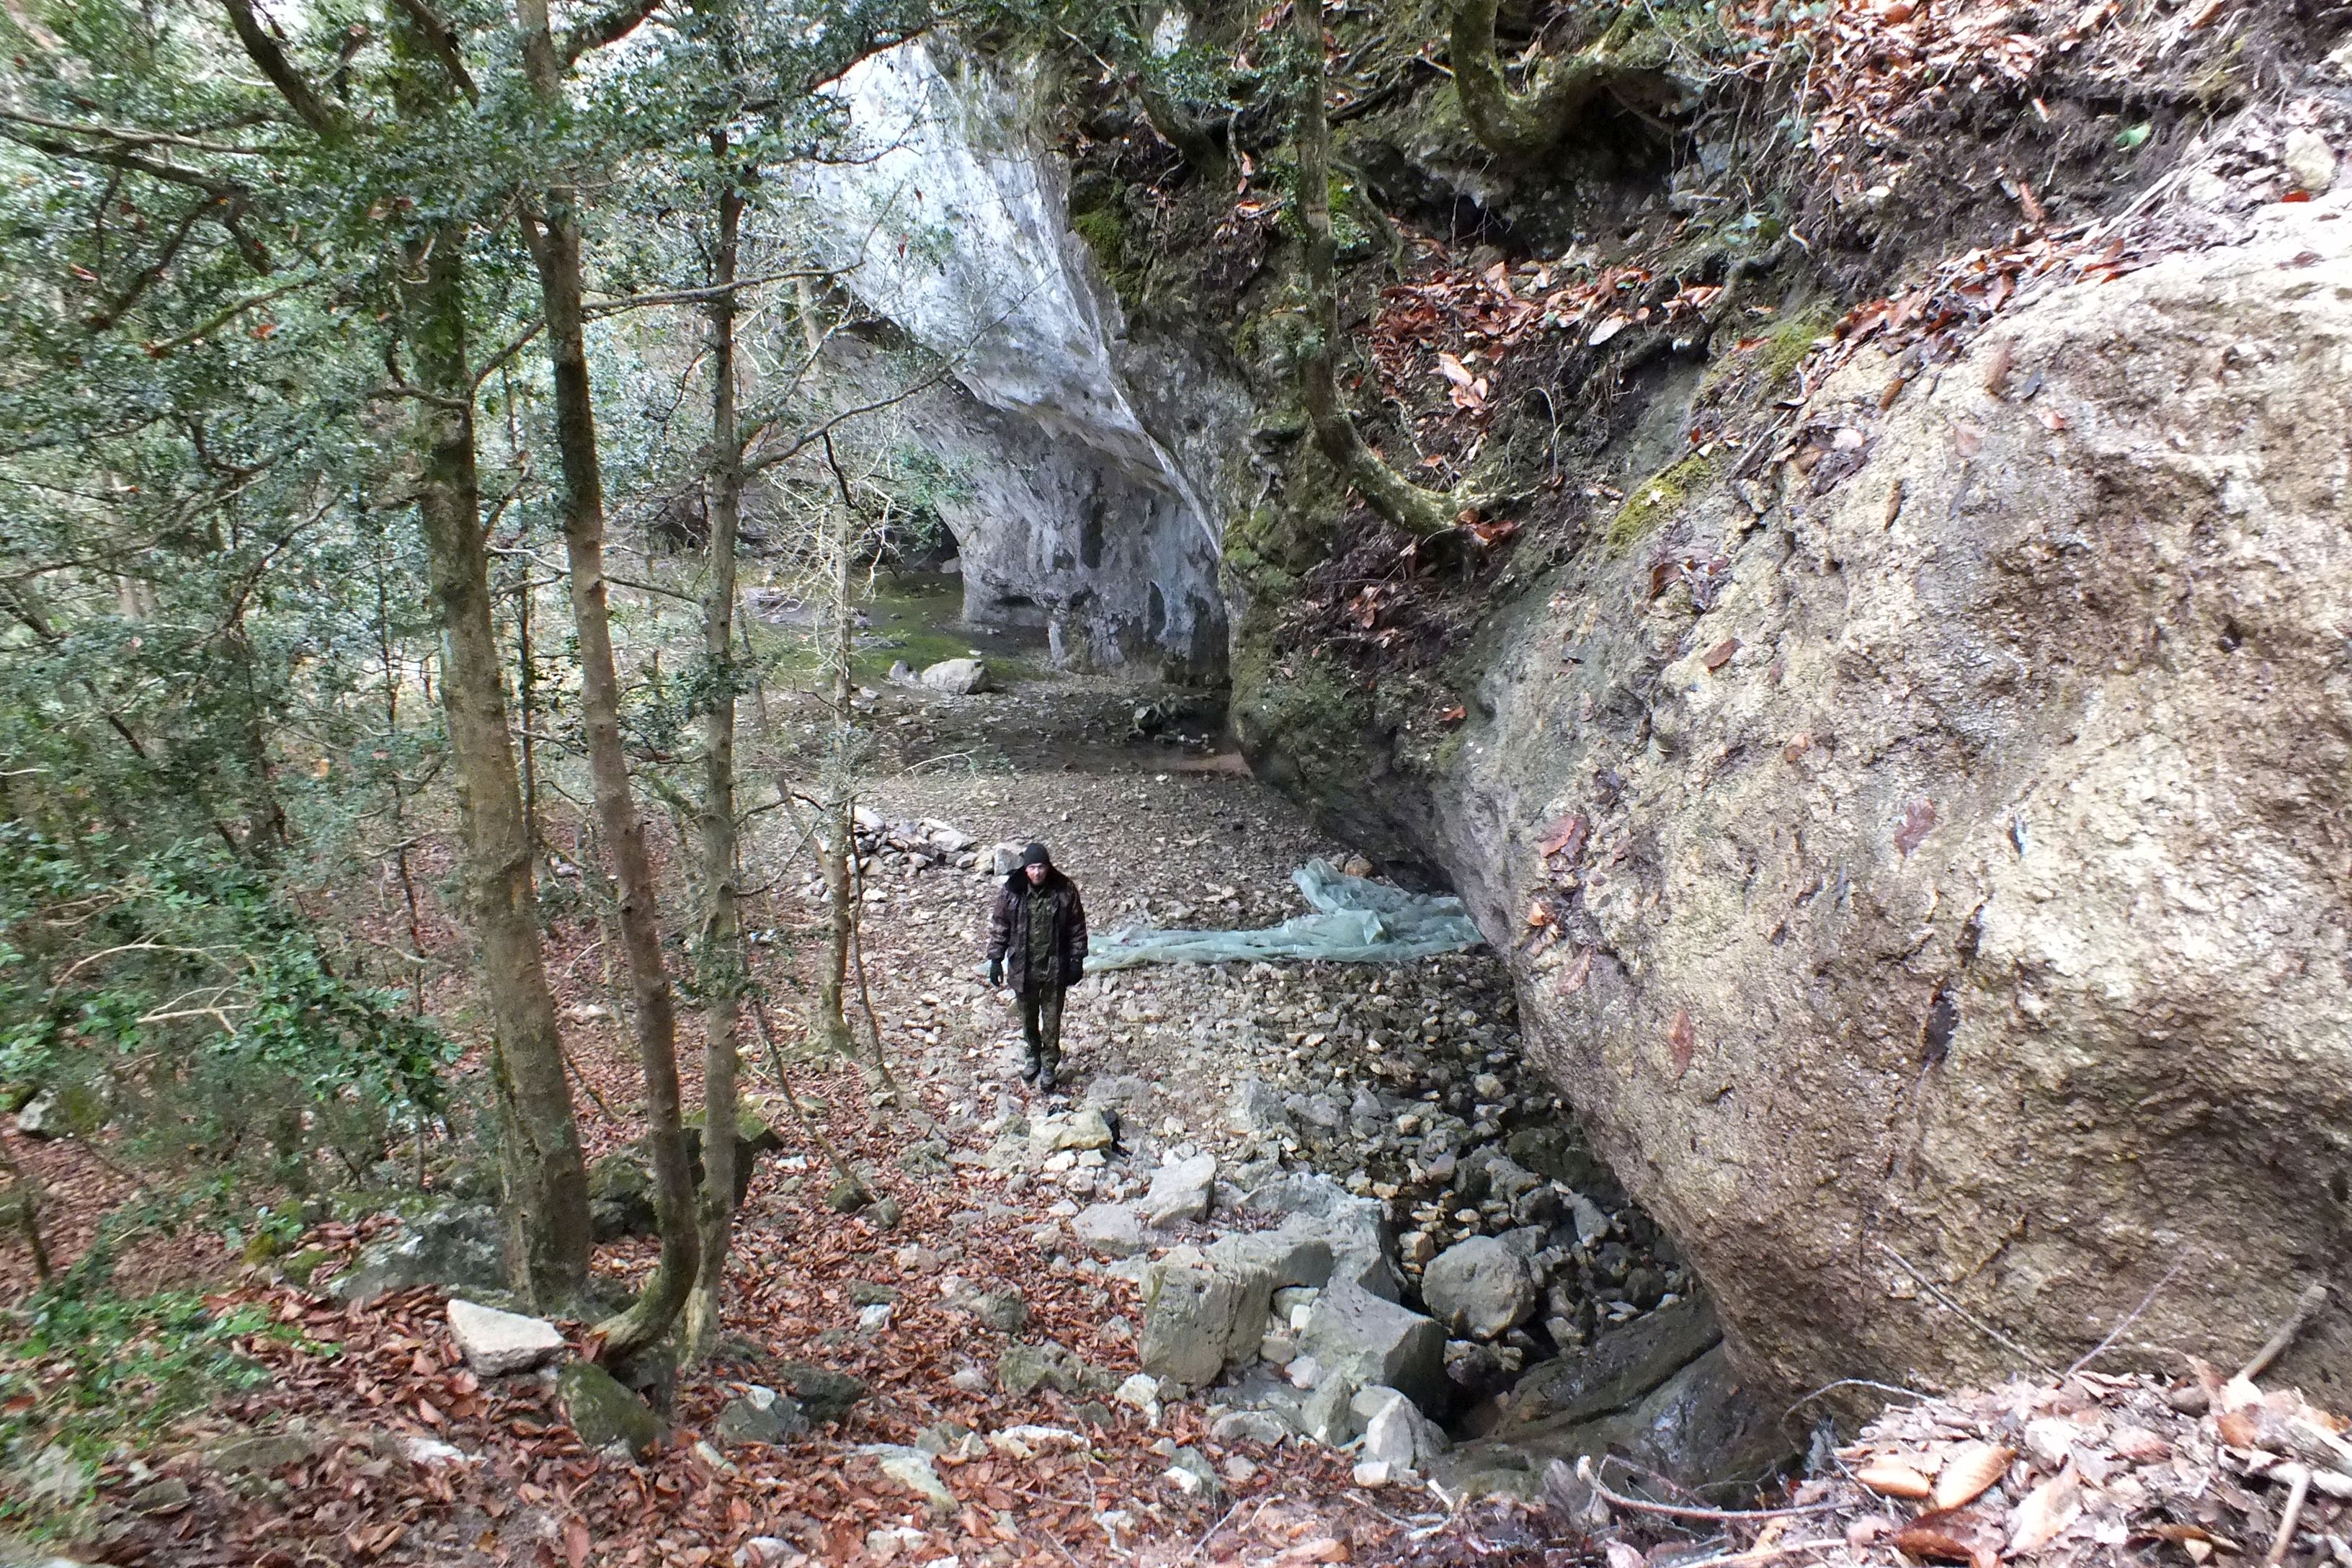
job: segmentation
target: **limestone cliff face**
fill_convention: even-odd
[[[1223,668],[1226,623],[1216,584],[1222,528],[1210,503],[1234,445],[1222,432],[1247,416],[1197,346],[1163,339],[1130,342],[1118,306],[1067,220],[1066,169],[1034,131],[1040,113],[1017,65],[981,60],[943,39],[913,41],[858,65],[839,89],[852,130],[852,155],[803,175],[819,237],[850,289],[938,359],[946,377],[902,410],[907,432],[932,454],[945,473],[937,505],[961,546],[969,619],[1045,627],[1056,663],[1093,668],[1135,663],[1204,676]],[[886,379],[860,345],[843,343],[830,368],[843,388],[877,389]]]
[[[1636,1196],[1674,1233],[1706,1279],[1748,1363],[1808,1386],[1838,1376],[1987,1377],[2016,1364],[2012,1353],[1933,1303],[1919,1279],[2060,1365],[2100,1340],[2158,1278],[2181,1266],[2127,1341],[2226,1356],[2252,1349],[2314,1279],[2352,1289],[2352,222],[2326,205],[2277,207],[2247,244],[2174,257],[2116,281],[2063,289],[2000,316],[1963,358],[1880,412],[1889,365],[1857,362],[1813,397],[1805,417],[1867,460],[1822,493],[1790,468],[1761,514],[1724,490],[1696,499],[1652,542],[1568,568],[1491,637],[1475,710],[1420,840],[1517,961],[1537,1047]],[[2336,1313],[2305,1339],[2294,1373],[2322,1384],[2352,1377],[2352,1328]],[[1652,574],[1662,559],[1713,563],[1709,609]]]

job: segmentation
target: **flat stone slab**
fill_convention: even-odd
[[[569,1347],[562,1334],[546,1321],[484,1306],[460,1299],[450,1300],[446,1314],[453,1335],[473,1371],[482,1376],[505,1375],[536,1368],[562,1354]]]

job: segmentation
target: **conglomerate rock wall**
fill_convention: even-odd
[[[1865,354],[1813,395],[1804,420],[1863,460],[1825,490],[1788,467],[1774,495],[1694,497],[1671,538],[1717,584],[1701,612],[1685,584],[1659,592],[1647,552],[1578,567],[1486,649],[1479,704],[1429,827],[1433,846],[1497,942],[1513,944],[1536,1047],[1631,1189],[1688,1251],[1749,1363],[1799,1385],[1854,1374],[1986,1379],[2016,1365],[2016,1352],[1931,1301],[1936,1291],[2059,1365],[2092,1345],[2169,1274],[2127,1342],[2221,1355],[2252,1350],[2314,1280],[2352,1289],[2352,248],[2341,203],[2276,206],[2248,241],[2058,290],[2005,313],[1962,358],[1881,412],[1892,364]],[[2352,1376],[2352,1329],[2332,1313],[2304,1343],[2302,1374],[2323,1384]]]

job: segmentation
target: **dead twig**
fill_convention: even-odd
[[[1900,1266],[1933,1300],[1989,1339],[2020,1357],[2030,1367],[2047,1375],[2054,1373],[2054,1370],[2032,1352],[1968,1311],[1942,1291],[1917,1268],[1889,1245],[1880,1242],[1874,1244]]]
[[[2291,1345],[2313,1315],[2329,1298],[2326,1285],[2315,1283],[2305,1289],[2293,1311],[2249,1362],[2236,1373],[2239,1378],[2251,1382],[2256,1379]]]
[[[2065,1375],[2071,1376],[2083,1371],[2115,1344],[2126,1329],[2143,1314],[2164,1288],[2177,1277],[2189,1260],[2185,1258],[2178,1260],[2147,1291],[2135,1307],[2094,1348],[2065,1368]]]
[[[1579,1458],[1575,1473],[1602,1501],[1624,1510],[1676,1519],[1715,1522],[1729,1522],[1828,1513],[1846,1505],[1835,1501],[1766,1510],[1722,1510],[1658,1503],[1616,1492],[1598,1479],[1589,1456]]]
[[[2297,1465],[2287,1468],[2292,1470],[2289,1494],[2283,1509],[2278,1531],[2263,1560],[2263,1568],[2278,1568],[2291,1546],[2312,1482],[2312,1472],[2307,1466]]]

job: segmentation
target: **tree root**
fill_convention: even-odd
[[[1655,64],[1628,57],[1631,44],[1647,31],[1639,10],[1627,5],[1598,43],[1563,60],[1546,60],[1533,71],[1528,90],[1513,91],[1496,58],[1495,29],[1497,0],[1459,0],[1454,12],[1448,50],[1465,123],[1482,145],[1508,163],[1525,165],[1540,161],[1557,146],[1572,124],[1601,96],[1656,79]]]

